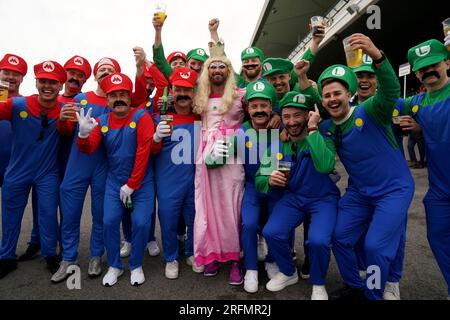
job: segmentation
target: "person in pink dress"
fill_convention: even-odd
[[[204,276],[215,276],[218,272],[221,263],[231,261],[229,284],[234,285],[240,285],[243,281],[239,265],[240,255],[240,211],[243,194],[245,174],[243,166],[228,158],[227,164],[215,169],[207,169],[205,162],[208,159],[217,159],[227,156],[230,139],[239,128],[244,118],[244,109],[241,101],[245,91],[237,88],[231,63],[221,52],[212,55],[206,62],[200,77],[198,91],[194,105],[194,112],[202,116],[202,123],[196,156],[195,193],[195,200],[196,214],[194,224],[194,253],[196,266],[205,266]]]

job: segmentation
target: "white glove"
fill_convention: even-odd
[[[229,157],[229,150],[228,145],[226,145],[224,140],[217,140],[214,144],[211,151],[211,159],[214,163],[215,162],[220,159],[227,158]]]
[[[84,113],[84,109],[82,107],[80,111],[80,112],[76,114],[78,120],[79,126],[79,131],[78,136],[81,138],[87,138],[92,130],[98,125],[97,121],[93,118],[91,117],[92,109],[90,107],[85,117]]]
[[[166,121],[161,121],[157,126],[156,131],[153,137],[153,139],[155,143],[159,143],[164,137],[168,137],[171,136],[171,132],[170,125],[168,125]]]
[[[448,46],[450,46],[450,30],[447,34],[447,35],[444,40],[445,41],[445,45]]]
[[[131,196],[134,191],[132,188],[131,188],[126,184],[120,188],[120,198],[124,205],[127,206],[127,203],[131,202]]]

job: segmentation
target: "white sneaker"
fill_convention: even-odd
[[[132,270],[131,271],[130,281],[131,285],[136,286],[143,284],[145,282],[145,278],[144,273],[142,267],[139,267]]]
[[[191,256],[186,259],[186,261],[187,265],[191,266],[193,271],[193,272],[198,273],[203,273],[204,271],[204,266],[197,266],[197,264],[195,262],[194,256]]]
[[[72,265],[77,265],[77,262],[72,262],[64,261],[64,260],[60,262],[60,266],[56,273],[53,274],[51,278],[51,282],[56,283],[57,283],[64,281],[68,276],[69,278],[70,273],[68,273],[68,268]]]
[[[311,300],[328,300],[328,295],[326,289],[324,285],[313,285],[312,291]]]
[[[123,274],[123,270],[121,269],[116,268],[112,267],[109,267],[108,271],[104,277],[103,278],[103,285],[107,287],[110,287],[117,283],[118,277],[119,277]]]
[[[266,285],[266,289],[273,292],[279,291],[283,290],[286,286],[292,285],[297,283],[299,279],[298,275],[296,270],[292,276],[287,276],[281,272],[278,272]]]
[[[272,279],[276,274],[280,272],[278,267],[276,263],[276,262],[271,263],[267,262],[265,264],[265,269],[267,273],[269,279]]]
[[[247,270],[244,279],[244,290],[249,293],[256,293],[258,290],[258,271],[254,270]]]
[[[258,234],[257,252],[258,261],[264,261],[268,252],[268,248],[265,240],[263,236],[259,236]]]
[[[154,257],[159,255],[160,251],[160,249],[156,241],[151,241],[147,243],[147,249],[150,256]]]
[[[179,261],[175,260],[174,261],[166,263],[165,272],[165,277],[169,279],[177,279],[179,274],[179,267],[178,262]]]
[[[120,251],[120,257],[123,258],[130,256],[131,252],[131,250],[132,246],[130,242],[125,241],[124,240],[121,248]]]
[[[384,291],[383,298],[385,300],[400,300],[399,282],[386,282]]]

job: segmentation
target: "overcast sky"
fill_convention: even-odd
[[[56,60],[62,65],[72,56],[80,55],[88,59],[92,67],[101,57],[108,56],[118,60],[124,73],[134,78],[135,67],[132,49],[135,45],[143,47],[147,53],[148,58],[152,60],[152,45],[154,41],[154,29],[151,21],[157,0],[78,0],[74,1],[60,0],[0,0],[1,26],[0,56],[9,53],[17,54],[27,60],[28,70],[20,91],[23,96],[36,93],[33,66],[45,60]],[[231,59],[235,70],[240,68],[240,52],[249,45],[265,0],[166,0],[168,17],[163,30],[163,43],[166,55],[175,50],[186,52],[192,48],[201,47],[206,49],[209,40],[208,21],[215,17],[220,19],[219,35],[225,40],[227,56]],[[85,85],[82,91],[89,91],[97,88],[92,76]]]

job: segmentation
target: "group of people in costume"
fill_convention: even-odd
[[[34,66],[37,94],[25,97],[20,94],[20,85],[27,72],[26,60],[14,54],[6,54],[0,62],[0,80],[9,81],[9,100],[0,103],[0,178],[2,197],[2,232],[0,252],[0,279],[18,267],[18,261],[30,259],[40,251],[48,265],[53,283],[60,283],[69,276],[69,267],[79,263],[80,224],[86,193],[90,190],[92,222],[88,274],[92,277],[103,275],[103,286],[114,286],[124,272],[123,258],[129,256],[130,285],[140,285],[145,282],[143,262],[146,249],[152,257],[161,252],[155,237],[156,214],[160,225],[166,278],[178,279],[182,256],[194,272],[210,277],[217,275],[223,264],[229,263],[229,285],[241,285],[248,294],[261,290],[259,271],[267,272],[266,290],[275,292],[297,283],[299,279],[295,258],[296,228],[303,223],[305,255],[300,274],[312,284],[311,300],[344,299],[399,300],[404,258],[408,210],[414,194],[414,181],[403,154],[401,134],[392,119],[402,115],[399,129],[423,134],[428,164],[429,188],[424,200],[429,244],[450,290],[450,162],[445,158],[450,152],[450,110],[449,55],[446,44],[432,38],[413,47],[407,53],[408,61],[426,91],[406,99],[400,99],[400,83],[387,57],[368,37],[360,33],[353,34],[349,41],[351,48],[364,51],[363,65],[354,69],[338,64],[327,67],[316,82],[308,79],[308,71],[319,55],[319,46],[325,34],[325,26],[312,36],[311,46],[295,64],[287,59],[275,57],[266,58],[258,47],[248,47],[241,52],[242,72],[238,75],[224,52],[224,44],[218,35],[219,19],[209,21],[211,40],[207,49],[195,48],[186,54],[178,50],[165,57],[162,40],[163,24],[154,16],[155,35],[152,63],[140,47],[133,48],[136,64],[135,82],[122,72],[118,61],[109,57],[102,58],[92,68],[86,58],[76,55],[62,65],[49,59]],[[17,258],[16,253],[23,215],[32,191],[33,229],[27,251]],[[325,284],[332,251],[345,286],[329,296]],[[348,174],[347,188],[342,195],[335,183],[341,178],[335,167],[339,158]],[[83,86],[91,74],[97,83],[96,91],[82,92]],[[380,286],[369,286],[367,280],[375,268],[379,272]],[[108,270],[102,271],[102,257],[106,251]]]

